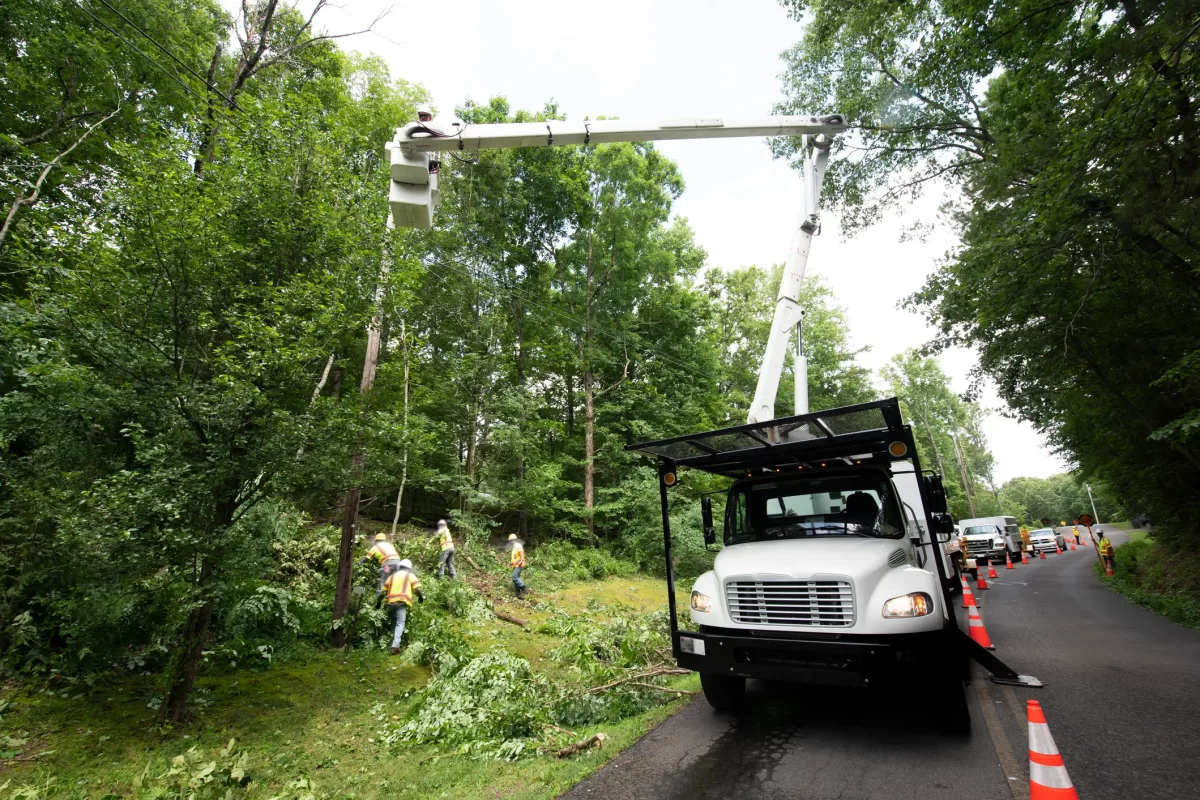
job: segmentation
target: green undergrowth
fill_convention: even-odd
[[[1100,562],[1095,565],[1096,574],[1108,585],[1132,601],[1184,626],[1200,629],[1200,561],[1193,554],[1172,551],[1160,545],[1143,531],[1131,531],[1129,542],[1116,549],[1114,576],[1108,579]]]
[[[38,683],[9,682],[0,687],[0,800],[52,798],[327,798],[554,797],[586,776],[678,708],[685,697],[661,689],[697,690],[695,676],[654,676],[598,692],[595,687],[629,678],[669,660],[663,582],[654,578],[623,576],[566,585],[558,591],[535,591],[535,601],[495,601],[463,582],[427,580],[427,600],[413,610],[404,653],[395,658],[378,646],[361,646],[341,653],[308,647],[276,661],[211,662],[197,684],[194,722],[178,727],[158,725],[156,712],[161,694],[160,676],[149,674],[89,681],[54,677]],[[554,754],[559,748],[602,731],[604,747],[559,760]],[[525,628],[495,618],[492,607],[529,622]]]

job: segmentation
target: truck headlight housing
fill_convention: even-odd
[[[706,595],[697,591],[693,591],[691,595],[690,606],[692,610],[704,613],[710,613],[712,609],[711,599]]]
[[[888,618],[909,618],[925,616],[933,613],[933,605],[931,597],[923,592],[915,592],[887,600],[883,607],[883,617]]]

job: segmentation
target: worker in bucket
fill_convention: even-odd
[[[425,599],[420,589],[420,582],[412,569],[412,562],[406,559],[399,562],[399,568],[389,576],[377,594],[377,608],[385,599],[389,609],[394,615],[394,632],[390,652],[394,655],[399,653],[401,642],[414,595],[420,603]]]
[[[382,589],[387,578],[396,571],[401,563],[401,559],[385,533],[379,532],[374,538],[373,544],[363,559],[364,562],[374,560],[379,564],[379,588]]]
[[[451,579],[456,578],[456,571],[454,562],[455,550],[453,539],[446,520],[442,519],[437,522],[437,530],[441,551],[437,576],[440,580],[447,571]]]
[[[523,542],[519,540],[516,534],[510,534],[508,538],[508,544],[510,551],[510,565],[513,569],[512,578],[517,597],[523,597],[527,590],[526,586],[521,577],[522,571],[527,567]]]

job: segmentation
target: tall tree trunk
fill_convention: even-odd
[[[594,541],[595,537],[595,530],[593,514],[594,500],[594,439],[595,417],[594,399],[592,375],[590,368],[585,368],[583,374],[582,388],[584,396],[585,428],[584,501],[586,522],[589,538]]]
[[[352,576],[352,563],[361,491],[359,483],[365,462],[364,452],[360,449],[352,456],[351,473],[351,485],[345,494],[343,505],[343,516],[333,613],[334,627],[331,638],[333,646],[340,648],[345,646],[346,640],[344,629],[335,623],[343,619],[349,608]],[[384,265],[375,294],[375,311],[368,329],[368,338],[360,390],[363,395],[369,394],[374,382],[380,343],[380,332],[383,313],[382,297],[388,271]]]
[[[394,516],[391,528],[391,535],[394,541],[399,517],[401,513],[402,504],[407,477],[407,471],[409,448],[408,434],[409,430],[409,388],[410,366],[406,338],[405,320],[400,321],[401,329],[401,343],[403,358],[404,385],[403,390],[403,425],[404,447],[402,459],[402,473],[395,506]]]
[[[574,387],[574,378],[573,373],[568,372],[565,376],[566,392],[565,396],[566,408],[566,435],[568,439],[573,438],[574,432],[574,408],[575,404]]]

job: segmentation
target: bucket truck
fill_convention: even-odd
[[[627,448],[654,457],[657,466],[673,654],[680,666],[699,672],[706,700],[717,710],[732,710],[742,703],[748,677],[871,690],[888,687],[921,688],[940,727],[966,735],[971,722],[964,688],[970,658],[982,664],[994,682],[1031,687],[1043,685],[1035,677],[1020,675],[966,635],[953,608],[960,577],[944,546],[954,531],[940,475],[922,469],[912,433],[895,398],[824,411],[809,412],[799,296],[813,237],[819,230],[819,197],[833,137],[849,127],[839,114],[820,117],[774,117],[756,120],[685,119],[646,124],[618,121],[435,125],[417,122],[400,129],[391,145],[391,215],[396,226],[428,228],[437,204],[437,152],[633,141],[787,135],[804,137],[803,208],[786,261],[753,402],[744,425],[631,445]],[[668,496],[685,467],[727,477],[721,548],[712,569],[696,579],[689,600],[690,628],[681,630],[677,615]],[[795,416],[774,419],[775,400],[793,329],[797,332]],[[711,493],[700,498],[705,544],[717,544]]]

